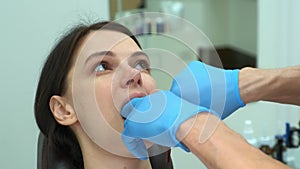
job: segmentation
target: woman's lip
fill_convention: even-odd
[[[125,100],[125,102],[122,107],[124,107],[125,103],[126,104],[131,100],[135,98],[140,98],[146,96],[147,94],[140,92],[134,92],[136,93],[131,93],[128,98],[128,99]],[[121,117],[125,120],[127,118],[123,117]]]
[[[129,101],[135,98],[140,98],[146,96],[146,94],[145,93],[137,92],[138,93],[133,93],[129,95]]]
[[[129,102],[131,100],[135,98],[139,98],[144,97],[148,94],[141,92],[134,92],[130,94],[129,95],[129,96],[125,101],[123,104],[123,106]]]

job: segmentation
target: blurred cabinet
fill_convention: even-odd
[[[110,20],[114,20],[115,18],[116,13],[121,10],[122,11],[132,10],[144,7],[143,4],[144,4],[144,0],[111,0],[109,1],[110,9]]]
[[[225,46],[223,47],[217,47],[213,49],[209,48],[199,48],[199,54],[205,63],[207,63],[214,66],[223,68],[228,69],[240,69],[244,67],[256,67],[257,63],[256,56],[247,52],[241,50],[230,46]],[[223,63],[220,66],[219,62]],[[217,55],[215,54],[213,53],[217,53]]]

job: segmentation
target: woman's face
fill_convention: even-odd
[[[142,97],[151,93],[157,88],[154,81],[150,74],[150,64],[149,59],[146,54],[142,52],[133,39],[122,33],[114,31],[104,30],[98,30],[90,33],[81,44],[79,50],[76,52],[77,58],[68,76],[68,83],[67,96],[71,101],[81,126],[90,138],[101,147],[112,152],[121,155],[127,155],[122,153],[126,149],[123,144],[120,135],[123,129],[124,119],[119,115],[123,105],[127,103],[130,99],[137,97]]]

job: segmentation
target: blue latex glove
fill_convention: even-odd
[[[224,119],[234,112],[236,110],[245,105],[245,104],[240,97],[240,94],[238,84],[238,76],[239,70],[226,70],[207,65],[199,61],[193,61],[183,70],[174,78],[170,91],[171,91],[178,96],[192,103],[211,109],[220,114],[222,120]]]
[[[142,98],[137,98],[133,99],[122,108],[121,115],[126,118],[124,125],[124,130],[122,133],[122,139],[124,143],[132,154],[141,159],[147,159],[148,157],[147,151],[145,146],[143,140],[147,140],[153,143],[168,147],[180,147],[188,152],[188,149],[179,142],[176,137],[176,133],[180,125],[185,121],[195,115],[201,112],[210,112],[209,110],[203,107],[198,106],[184,100],[169,91],[160,91]]]

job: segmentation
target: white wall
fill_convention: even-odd
[[[53,0],[49,1],[29,0],[25,1],[11,0],[10,1],[0,1],[0,18],[1,22],[0,41],[0,49],[1,53],[0,60],[0,147],[0,168],[11,169],[18,169],[16,168],[29,169],[36,168],[36,151],[38,131],[34,118],[33,108],[35,91],[39,74],[42,64],[58,36],[68,29],[70,25],[78,23],[81,20],[109,19],[109,9],[107,0]]]
[[[265,1],[260,1],[259,6],[260,17],[259,18],[259,41],[258,41],[260,49],[259,50],[259,55],[261,56],[258,60],[259,66],[265,68],[280,67],[300,64],[300,59],[299,55],[300,51],[299,45],[300,31],[300,21],[298,17],[300,14],[300,0],[291,0],[287,1],[283,0],[267,0]]]

